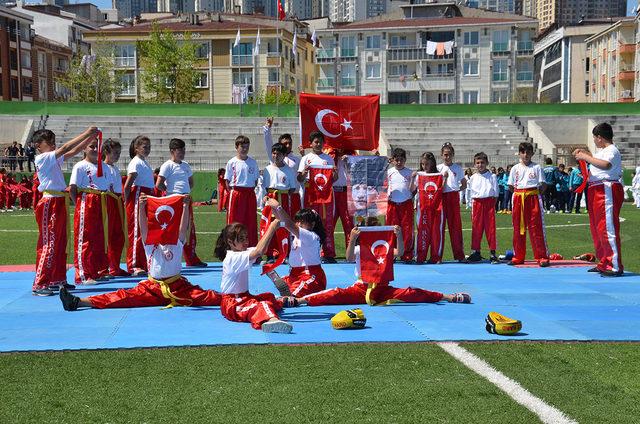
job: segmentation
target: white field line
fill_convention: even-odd
[[[467,367],[479,375],[485,378],[509,396],[515,401],[537,415],[543,423],[556,424],[573,424],[578,422],[563,414],[564,413],[553,406],[548,404],[528,391],[517,382],[509,378],[480,358],[462,347],[458,343],[448,342],[442,342],[437,345]]]

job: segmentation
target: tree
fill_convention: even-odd
[[[190,32],[185,32],[183,40],[179,40],[172,32],[160,29],[158,25],[154,24],[149,40],[140,41],[138,45],[139,56],[141,65],[141,80],[143,88],[141,92],[141,99],[146,102],[157,103],[169,102],[174,103],[191,103],[197,100],[198,91],[195,85],[199,74],[194,68],[196,60],[196,44],[191,42],[191,36]]]
[[[112,101],[114,93],[118,88],[118,75],[112,72],[113,64],[113,54],[114,48],[112,44],[102,41],[98,41],[92,47],[92,55],[76,55],[71,62],[68,71],[62,76],[55,79],[59,84],[70,92],[70,95],[63,100],[67,101],[96,103]]]

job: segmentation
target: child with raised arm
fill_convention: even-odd
[[[399,225],[402,231],[404,243],[402,259],[405,263],[410,263],[413,261],[414,237],[414,222],[413,199],[414,194],[411,190],[411,186],[414,174],[409,168],[405,167],[406,159],[406,150],[399,148],[394,148],[391,155],[390,162],[393,166],[387,170],[388,197],[388,201],[386,221],[387,225]]]
[[[91,142],[96,139],[97,131],[96,127],[90,127],[81,134],[59,147],[56,147],[55,134],[49,130],[38,130],[33,134],[32,139],[38,153],[35,159],[35,165],[39,180],[38,191],[43,195],[35,207],[35,214],[39,232],[36,254],[36,273],[32,289],[34,295],[41,296],[50,296],[61,286],[65,286],[71,289],[76,287],[67,284],[66,277],[68,222],[68,208],[69,194],[64,191],[67,187],[62,170],[62,165],[65,160],[78,154]]]
[[[265,332],[288,333],[292,331],[293,325],[279,319],[277,312],[282,309],[282,302],[271,293],[263,293],[256,295],[249,293],[249,271],[253,263],[265,253],[267,247],[279,224],[277,218],[269,226],[264,234],[255,247],[250,247],[246,227],[240,223],[229,224],[222,231],[216,242],[215,254],[223,263],[221,285],[222,296],[221,311],[222,315],[230,321],[243,322],[249,322],[254,329],[261,329]]]
[[[139,198],[141,194],[152,194],[154,187],[154,182],[153,171],[146,159],[150,155],[151,146],[149,138],[145,136],[141,135],[133,139],[129,148],[129,155],[131,160],[127,168],[127,177],[123,189],[127,214],[128,232],[127,264],[128,272],[135,276],[145,275],[148,264],[145,257],[143,242],[140,236],[139,221],[138,217],[139,213],[138,207],[139,203]]]
[[[160,168],[156,184],[156,189],[161,192],[165,192],[166,195],[179,194],[185,195],[190,194],[194,184],[193,177],[193,173],[188,163],[184,161],[185,153],[185,144],[183,140],[172,138],[169,144],[171,159],[165,162]],[[192,204],[189,202],[190,214],[190,220],[188,234],[183,253],[186,265],[192,267],[205,267],[208,265],[200,260],[196,252],[196,231]]]
[[[524,263],[526,252],[526,228],[529,228],[529,235],[533,250],[534,256],[540,267],[549,267],[549,255],[547,247],[544,219],[544,211],[542,194],[546,187],[544,175],[540,166],[531,161],[533,154],[533,144],[524,142],[519,145],[520,163],[513,166],[509,175],[508,186],[513,195],[513,209],[512,214],[514,255],[509,265],[519,265]]]
[[[103,171],[102,176],[98,176],[98,162],[97,141],[94,140],[84,149],[84,159],[73,166],[70,181],[70,197],[75,204],[74,221],[74,254],[75,284],[91,285],[96,284],[98,280],[108,276],[108,270],[109,266],[107,253],[108,231],[106,208],[106,192],[111,186],[110,173]]]
[[[360,248],[358,239],[361,231],[360,227],[355,227],[351,232],[349,244],[346,251],[346,257],[348,262],[355,262],[355,275],[357,279],[351,287],[330,289],[307,295],[301,298],[285,297],[283,301],[286,307],[305,305],[313,306],[345,304],[357,304],[386,305],[403,302],[410,303],[434,303],[442,300],[457,303],[471,303],[471,297],[466,293],[456,293],[447,295],[440,293],[412,287],[398,288],[385,284],[378,284],[371,288],[369,284],[361,279],[360,266]],[[394,229],[398,242],[394,249],[394,256],[401,257],[403,252],[402,233],[400,227],[396,225]],[[367,222],[368,226],[375,226],[379,225],[377,217],[368,217]]]
[[[477,171],[469,178],[468,185],[470,192],[470,196],[473,200],[472,219],[472,238],[471,247],[473,251],[467,259],[470,262],[478,262],[482,260],[480,248],[483,232],[486,236],[490,251],[490,261],[493,263],[498,263],[498,259],[496,255],[497,244],[496,237],[496,222],[495,218],[496,210],[496,200],[499,196],[499,192],[497,176],[487,169],[488,161],[488,157],[484,152],[480,152],[474,155],[474,163]]]
[[[177,244],[171,245],[153,245],[145,244],[144,248],[148,259],[149,274],[147,279],[130,289],[120,289],[114,292],[81,298],[72,295],[65,289],[60,290],[60,299],[65,310],[73,311],[81,307],[102,309],[109,308],[127,308],[157,306],[219,306],[222,298],[220,294],[213,290],[203,290],[199,286],[190,284],[187,279],[180,275],[181,267],[181,255],[187,235],[190,211],[188,206],[191,200],[188,195],[183,197],[183,212],[179,230],[179,236]],[[139,226],[142,240],[146,240],[148,231],[147,210],[147,197],[144,193],[139,196],[140,205]]]
[[[108,248],[107,252],[109,267],[109,275],[114,277],[125,276],[131,276],[128,272],[120,268],[120,264],[122,253],[127,241],[127,229],[126,214],[124,206],[122,178],[117,163],[121,154],[121,144],[117,141],[110,138],[103,142],[103,152],[105,171],[108,175],[110,188],[106,192],[107,210],[109,231],[108,236]]]

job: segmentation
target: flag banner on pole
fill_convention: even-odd
[[[361,227],[359,236],[360,250],[361,280],[370,284],[387,284],[394,279],[393,266],[395,237],[393,226],[379,226],[375,227]]]
[[[259,55],[260,48],[261,42],[260,32],[260,28],[258,28],[255,45],[254,48],[253,55],[255,56]]]
[[[284,5],[283,4],[284,0],[277,0],[278,8],[278,18],[279,20],[283,20],[286,18],[286,14],[284,9]]]
[[[179,237],[180,227],[183,211],[183,195],[177,194],[165,197],[159,197],[147,196],[147,209],[148,231],[147,237],[145,244],[155,245],[159,244],[164,245],[170,245],[177,244]]]
[[[347,156],[347,201],[349,214],[354,217],[354,224],[361,225],[367,217],[374,217],[386,215],[388,194],[385,185],[386,174],[388,166],[388,158],[380,156]]]
[[[238,47],[239,44],[241,39],[240,30],[241,29],[238,29],[233,46],[234,48]]]
[[[301,93],[299,97],[300,110],[301,139],[303,147],[310,148],[309,135],[315,131],[320,131],[324,136],[324,147],[348,150],[361,150],[370,151],[377,150],[378,146],[380,129],[380,116],[379,95],[357,96],[336,96]]]
[[[332,187],[333,183],[333,166],[324,166],[318,165],[309,167],[309,178],[308,185],[305,189],[305,198],[312,199],[315,204],[331,203],[333,200],[333,191]]]

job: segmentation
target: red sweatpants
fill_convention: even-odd
[[[15,206],[16,196],[16,195],[12,190],[8,189],[5,190],[6,208],[9,209]]]
[[[293,296],[300,297],[326,289],[326,276],[321,266],[319,265],[313,265],[315,266],[301,267],[292,267],[288,276],[284,276],[283,279],[287,284]]]
[[[23,209],[31,209],[31,204],[32,194],[29,190],[29,192],[22,193],[19,198],[19,206]]]
[[[93,296],[88,298],[94,308],[102,309],[109,308],[127,308],[157,306],[165,306],[170,304],[170,300],[163,296],[160,285],[154,282],[147,280],[143,280],[135,287],[128,289],[120,289],[114,292]],[[223,295],[213,290],[203,290],[199,286],[190,284],[184,277],[168,285],[171,293],[178,298],[191,300],[192,302],[183,306],[220,306]]]
[[[256,195],[253,187],[231,187],[229,194],[229,198],[227,212],[227,224],[238,222],[246,226],[249,242],[249,246],[254,247],[257,243],[257,208]]]
[[[496,200],[493,196],[486,198],[473,198],[472,223],[472,238],[471,249],[475,251],[481,251],[481,242],[483,233],[485,234],[489,245],[489,249],[495,251],[497,247],[496,234],[496,229],[495,210]]]
[[[141,239],[138,221],[138,211],[139,213],[138,202],[140,193],[151,194],[152,188],[132,186],[129,196],[125,201],[127,218],[128,236],[128,245],[126,258],[128,271],[133,272],[135,268],[147,271],[147,261],[142,239]]]
[[[404,253],[401,259],[404,260],[413,260],[414,240],[414,217],[413,200],[409,198],[409,200],[399,203],[388,201],[386,224],[389,225],[400,225],[404,242]]]
[[[334,191],[334,200],[335,204],[333,224],[334,230],[339,217],[343,228],[345,240],[345,247],[348,246],[350,235],[350,233],[354,226],[353,221],[353,217],[349,213],[348,209],[347,196],[346,187],[344,191]]]
[[[439,301],[444,297],[442,293],[429,291],[417,288],[408,287],[406,288],[397,288],[387,285],[379,285],[374,288],[370,294],[370,299],[374,300],[375,304],[379,304],[399,302],[412,303],[434,303]],[[335,288],[304,296],[309,306],[334,305],[357,304],[366,304],[366,292],[369,284],[358,281],[351,286],[346,288]]]
[[[66,283],[67,239],[67,210],[64,197],[43,197],[38,203],[35,210],[35,216],[39,231],[36,254],[36,273],[33,285],[33,291],[55,285]]]
[[[194,216],[192,203],[190,201],[189,205],[190,219],[189,229],[189,233],[187,237],[187,241],[183,248],[183,256],[185,260],[186,266],[196,265],[202,262],[198,256],[196,252],[196,246],[197,242]]]
[[[416,263],[423,263],[426,259],[428,251],[430,250],[430,256],[429,260],[432,264],[442,261],[444,237],[444,214],[441,202],[438,208],[434,209],[426,206],[420,208],[418,212],[417,222]]]
[[[305,204],[305,207],[315,210],[319,214],[322,219],[326,235],[325,242],[322,247],[321,255],[324,257],[335,258],[336,254],[335,250],[334,233],[334,216],[335,212],[334,203],[318,204]]]
[[[74,252],[75,282],[81,284],[90,279],[97,279],[108,273],[108,263],[107,252],[105,252],[105,244],[101,205],[101,195],[97,194],[80,192],[77,197],[74,218]]]
[[[513,238],[513,245],[514,251],[513,262],[523,262],[526,255],[526,229],[528,228],[530,240],[532,245],[535,260],[548,259],[549,254],[547,249],[544,219],[544,209],[541,195],[537,193],[537,190],[531,195],[531,189],[523,189],[514,191],[512,206],[512,221],[514,229]]]
[[[6,190],[3,184],[0,183],[0,209],[1,209],[5,208],[6,200],[6,195],[5,190]]]
[[[231,321],[242,322],[250,322],[254,329],[260,329],[263,323],[273,318],[278,318],[277,311],[282,310],[282,303],[276,299],[272,293],[263,293],[255,295],[246,292],[239,294],[226,294],[222,296],[221,308],[221,312],[224,317]]]
[[[301,209],[301,199],[300,194],[299,192],[295,192],[291,194],[290,195],[290,205],[291,211],[290,215],[292,219],[294,218],[296,213]]]
[[[587,201],[591,232],[598,261],[597,269],[623,273],[624,268],[622,264],[620,230],[620,212],[624,198],[624,191],[622,185],[618,182],[605,181],[601,183],[589,184]]]
[[[120,263],[123,249],[125,244],[126,230],[124,203],[120,194],[107,195],[107,213],[109,220],[108,250],[107,252],[109,268],[109,274],[115,276],[124,275],[124,271],[120,267]]]
[[[448,229],[451,245],[453,255],[455,260],[464,260],[465,258],[463,242],[461,217],[460,212],[460,198],[459,191],[443,192],[443,206],[444,214]]]

